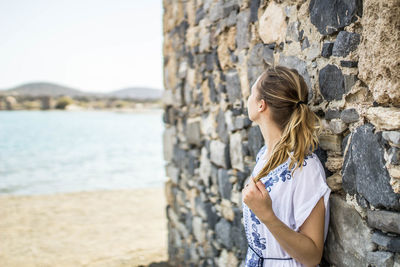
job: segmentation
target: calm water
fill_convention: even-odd
[[[121,113],[102,111],[76,111],[72,112],[58,111],[0,111],[0,194],[29,195],[58,193],[59,192],[91,191],[106,189],[124,189],[162,186],[165,180],[165,175],[162,142],[163,123],[162,118],[162,109],[144,113]]]

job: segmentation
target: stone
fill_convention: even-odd
[[[299,41],[299,22],[297,21],[293,21],[295,22],[292,22],[288,25],[286,35],[286,42],[289,41],[295,41],[295,42]]]
[[[227,143],[228,143],[229,139],[229,135],[227,131],[227,126],[225,121],[225,117],[224,113],[222,109],[220,109],[217,115],[217,132],[222,142]]]
[[[400,149],[396,147],[391,147],[388,151],[388,162],[393,165],[399,165],[400,163]]]
[[[372,108],[368,108],[366,115],[367,119],[374,125],[379,129],[386,130],[395,130],[400,128],[400,108],[391,107],[385,108],[387,107],[370,107]]]
[[[212,8],[211,7],[209,13],[209,17],[210,21],[214,23],[215,22],[223,18],[224,16],[224,2],[223,0],[219,0],[215,3],[214,4]]]
[[[377,135],[373,133],[374,127],[370,124],[365,124],[356,128],[351,135],[351,142],[344,159],[342,174],[343,187],[346,192],[350,194],[360,193],[370,204],[377,208],[389,208],[400,211],[400,203],[399,201],[400,195],[395,194],[389,182],[390,176],[385,166],[384,157],[384,149],[380,143]]]
[[[186,126],[186,134],[187,142],[190,144],[194,144],[200,146],[201,144],[201,138],[200,125],[200,121],[195,121],[191,122],[188,122]]]
[[[268,45],[264,46],[262,57],[263,57],[264,62],[271,66],[275,65],[274,64],[274,49],[271,49]]]
[[[251,65],[263,65],[263,58],[264,48],[264,44],[260,43],[259,43],[255,45],[249,50],[249,57],[247,62],[249,67],[250,64]]]
[[[255,22],[258,20],[258,11],[260,4],[260,0],[251,0],[250,5],[250,12],[251,10],[250,17],[250,23]]]
[[[245,230],[242,224],[239,226],[234,226],[232,227],[232,231],[233,245],[237,248],[239,249],[240,253],[238,257],[240,259],[244,259],[247,253],[248,245],[247,239],[245,234]]]
[[[340,135],[333,134],[329,134],[325,133],[326,134],[321,134],[319,137],[319,143],[322,149],[337,152],[341,152],[341,145],[342,139]]]
[[[286,17],[284,9],[281,5],[277,4],[273,1],[268,4],[268,6],[262,15],[259,20],[259,35],[262,40],[265,44],[276,43],[278,44],[285,41],[286,33],[287,30]]]
[[[164,160],[168,161],[172,161],[173,155],[173,151],[175,136],[176,132],[174,127],[169,127],[165,129],[163,133],[163,152]]]
[[[215,227],[215,231],[217,239],[226,249],[231,250],[232,246],[233,246],[232,235],[232,229],[231,225],[226,219],[222,218],[221,218]]]
[[[383,210],[367,210],[368,224],[369,226],[386,232],[390,232],[398,234],[400,234],[400,213],[391,211]]]
[[[236,41],[238,49],[244,49],[249,47],[250,39],[249,29],[250,15],[250,11],[251,10],[247,9],[242,11],[237,15],[237,20],[236,24],[237,26]]]
[[[236,70],[232,70],[227,72],[225,76],[226,80],[226,86],[229,103],[233,104],[236,100],[240,100],[242,98],[241,87],[240,83],[239,76]]]
[[[218,170],[218,189],[220,194],[222,198],[229,199],[230,199],[233,186],[231,182],[229,180],[230,177],[227,170],[221,168],[219,169]]]
[[[209,51],[211,43],[211,34],[209,32],[205,32],[207,33],[202,34],[200,38],[200,42],[199,49],[200,52],[205,52]]]
[[[343,75],[340,69],[333,65],[329,64],[321,69],[319,73],[319,84],[321,93],[326,100],[329,101],[336,100],[340,100],[345,92],[344,79]]]
[[[304,79],[307,85],[308,89],[308,97],[307,101],[311,100],[313,96],[312,86],[311,82],[310,77],[307,70],[307,66],[306,62],[294,56],[288,56],[280,55],[279,58],[279,64],[286,67],[296,69],[298,72]]]
[[[371,240],[372,235],[371,230],[366,223],[355,209],[338,195],[332,194],[330,197],[330,221],[325,252],[324,254],[330,264],[340,267],[351,266],[366,266],[365,256],[367,253],[376,249],[376,245]]]
[[[359,120],[359,116],[357,112],[354,108],[349,108],[351,109],[346,109],[341,112],[341,120],[346,123],[350,123],[355,122]]]
[[[320,48],[321,50],[319,43],[313,43],[308,49],[306,53],[306,57],[307,61],[312,61],[320,55]]]
[[[178,168],[176,168],[174,164],[169,163],[165,165],[165,169],[167,177],[171,178],[171,181],[176,184],[178,184],[179,180],[179,174],[180,172]]]
[[[383,131],[382,134],[383,138],[388,141],[394,144],[395,145],[399,146],[400,144],[400,132],[396,131]]]
[[[193,220],[193,233],[196,239],[201,243],[203,243],[205,240],[205,229],[203,229],[202,224],[202,219],[199,217],[194,217]]]
[[[223,249],[220,256],[218,257],[217,264],[218,267],[234,266],[238,266],[238,261],[234,253],[233,252],[229,252],[225,249]]]
[[[305,37],[303,41],[301,43],[301,50],[303,50],[309,47],[310,47],[310,43],[309,42],[308,37]]]
[[[257,154],[261,148],[264,144],[264,142],[262,134],[260,130],[259,126],[254,126],[250,128],[248,132],[248,144],[250,155],[255,159]]]
[[[226,25],[227,27],[231,27],[236,25],[237,17],[237,13],[239,13],[235,10],[233,10],[229,15],[226,21]]]
[[[345,31],[340,31],[334,43],[334,45],[332,51],[332,55],[334,56],[341,57],[345,57],[351,52],[355,50],[360,42],[360,36],[359,34]]]
[[[195,21],[195,25],[198,25],[199,21],[203,19],[205,17],[205,13],[202,5],[196,10]]]
[[[329,58],[332,54],[332,50],[334,43],[335,42],[326,42],[324,43],[323,44],[322,50],[321,52],[321,56],[327,58]]]
[[[347,129],[347,126],[342,120],[338,119],[332,119],[329,123],[329,127],[332,132],[336,134],[340,134],[341,133]]]
[[[229,149],[228,145],[218,140],[212,140],[210,144],[210,158],[211,162],[212,162],[218,166],[228,169],[230,168]]]
[[[393,254],[389,252],[381,251],[378,251],[374,252],[368,252],[366,257],[367,263],[368,261],[368,266],[385,267],[392,267],[393,265]]]
[[[353,86],[356,82],[358,80],[356,75],[344,75],[344,81],[345,93],[349,92]]]
[[[358,61],[351,61],[341,60],[340,63],[341,66],[344,67],[353,68],[357,68],[358,66]]]
[[[330,189],[334,192],[336,192],[342,189],[342,176],[338,173],[336,173],[331,176],[329,176],[326,180],[327,183]]]
[[[380,232],[377,231],[373,233],[372,237],[372,241],[383,248],[388,251],[395,252],[400,252],[400,237],[395,237],[386,235]]]
[[[325,114],[325,119],[330,120],[340,118],[341,111],[337,109],[328,109]]]
[[[357,18],[357,16],[362,17],[362,1],[356,0],[339,0],[335,1],[327,0],[311,0],[309,6],[310,19],[312,24],[316,26],[319,32],[323,35],[329,35],[354,22]]]
[[[200,162],[199,171],[199,176],[203,182],[206,187],[210,186],[211,167],[211,163],[207,155],[208,153],[206,148],[204,146],[201,150]]]
[[[232,168],[239,169],[237,170],[244,171],[244,164],[243,157],[242,142],[243,138],[244,138],[241,132],[237,132],[230,135],[230,143],[229,141],[230,149],[230,156]]]

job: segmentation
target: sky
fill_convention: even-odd
[[[162,0],[11,0],[0,0],[0,89],[8,89],[23,84],[33,82],[50,82],[88,92],[108,92],[129,87],[147,87],[159,89],[163,89],[162,28]]]

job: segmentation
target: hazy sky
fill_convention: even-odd
[[[0,0],[0,89],[7,89],[28,82],[52,82],[82,90],[104,92],[134,86],[149,87],[163,89],[162,74],[162,0],[18,0]]]

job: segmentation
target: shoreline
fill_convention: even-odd
[[[41,195],[0,195],[0,240],[0,266],[119,266],[134,266],[147,265],[154,262],[167,262],[167,222],[165,210],[166,202],[163,187],[133,189],[88,191],[49,194]]]

